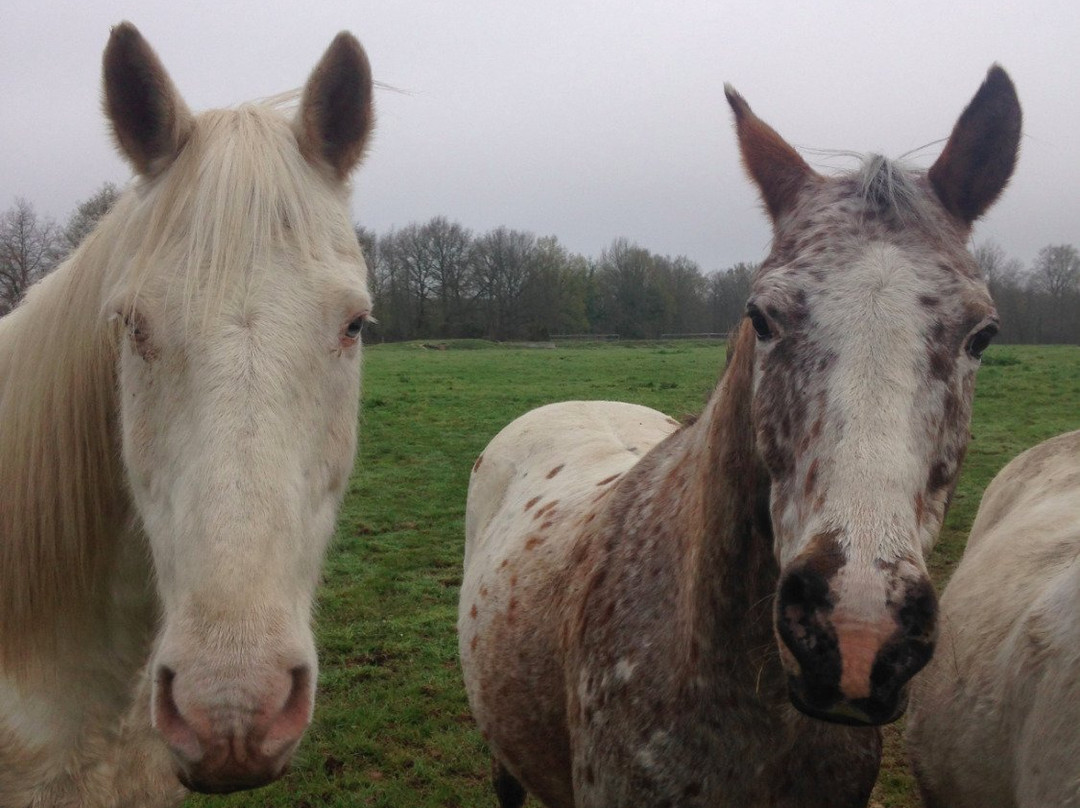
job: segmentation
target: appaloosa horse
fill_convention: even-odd
[[[936,601],[923,561],[937,534],[964,455],[978,357],[996,329],[993,305],[966,245],[971,225],[1001,192],[1015,165],[1022,114],[1007,73],[995,66],[957,124],[940,158],[925,175],[876,156],[850,175],[818,175],[729,88],[742,157],[773,221],[774,245],[754,280],[746,318],[734,338],[725,372],[700,419],[687,427],[640,405],[578,401],[542,407],[519,418],[496,436],[474,465],[467,505],[465,567],[458,622],[460,653],[472,711],[494,754],[496,787],[502,806],[520,806],[526,789],[552,808],[638,806],[860,806],[866,803],[879,767],[880,724],[898,718],[905,706],[906,681],[930,659],[936,632]]]
[[[926,805],[932,808],[1060,808],[1080,806],[1080,435],[1079,431],[1058,436],[1026,451],[1007,465],[987,487],[962,559],[941,598],[941,631],[937,656],[913,684],[908,739],[913,765]]]
[[[118,145],[138,175],[135,182],[72,257],[31,290],[24,302],[0,322],[0,807],[146,807],[176,804],[184,790],[226,791],[265,784],[284,771],[312,715],[317,663],[309,619],[322,558],[353,463],[360,380],[359,334],[371,307],[365,267],[349,217],[347,177],[360,158],[373,120],[371,70],[358,41],[344,32],[334,40],[306,84],[295,119],[263,104],[191,115],[148,43],[126,22],[114,28],[104,55],[104,103]]]

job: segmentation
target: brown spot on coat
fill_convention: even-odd
[[[536,496],[529,500],[525,505],[523,510],[526,512],[538,503],[542,497],[540,496]]]
[[[806,549],[799,556],[805,566],[827,581],[831,580],[839,570],[846,562],[846,556],[838,541],[840,530],[830,530],[817,534],[809,541]]]
[[[527,551],[535,549],[539,545],[544,543],[545,539],[543,537],[536,535],[532,535],[527,540],[523,548]]]
[[[478,610],[476,604],[474,603],[471,608],[469,614],[472,619],[476,619],[478,614]]]
[[[819,460],[815,458],[811,464],[805,479],[804,490],[804,496],[810,497],[814,491],[817,483],[819,464]]]
[[[560,464],[550,470],[546,476],[548,480],[554,477],[565,467],[565,464]]]
[[[538,509],[534,515],[534,519],[539,519],[557,506],[559,501],[556,499],[549,502],[542,507]]]
[[[480,467],[483,461],[484,455],[481,453],[477,458],[474,464],[472,469],[473,473],[476,473]]]
[[[603,486],[608,484],[619,478],[622,474],[615,474],[604,479],[598,482],[596,486]]]

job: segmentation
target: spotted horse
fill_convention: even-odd
[[[925,173],[874,155],[851,173],[827,177],[815,171],[728,86],[742,159],[761,195],[775,231],[771,251],[755,276],[744,320],[733,336],[725,372],[699,418],[685,426],[651,409],[626,403],[577,401],[540,407],[504,427],[475,462],[467,497],[465,565],[458,620],[461,663],[472,713],[494,756],[494,783],[502,808],[519,807],[529,792],[550,808],[641,806],[861,806],[867,803],[880,761],[880,726],[903,714],[908,680],[932,657],[938,606],[924,563],[941,525],[968,441],[971,401],[980,354],[997,329],[995,309],[966,245],[972,224],[1000,194],[1014,169],[1021,127],[1020,105],[1007,73],[995,65],[959,119],[940,157]]]

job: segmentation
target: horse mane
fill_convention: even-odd
[[[168,171],[153,179],[137,179],[72,256],[32,290],[22,304],[0,321],[0,644],[0,667],[7,673],[26,672],[35,653],[47,651],[103,613],[108,605],[107,569],[114,560],[117,536],[132,523],[133,509],[126,491],[120,447],[116,368],[122,332],[118,319],[155,291],[153,278],[163,270],[183,274],[184,299],[163,301],[182,308],[189,326],[196,327],[236,290],[238,295],[259,279],[256,270],[271,249],[288,249],[290,268],[298,272],[336,254],[362,265],[358,244],[342,205],[349,191],[330,179],[313,181],[312,168],[300,154],[290,122],[269,104],[251,104],[236,109],[209,111],[198,116],[192,135]]]

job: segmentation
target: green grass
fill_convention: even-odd
[[[367,348],[360,453],[325,572],[318,621],[321,669],[315,721],[297,755],[293,771],[280,782],[259,791],[218,798],[192,797],[186,805],[312,808],[319,806],[386,806],[418,808],[466,808],[496,805],[488,781],[489,758],[469,717],[456,657],[456,599],[461,577],[465,492],[472,461],[495,433],[513,418],[542,403],[575,398],[607,398],[643,403],[679,417],[700,410],[725,361],[722,342],[581,345],[545,350],[498,348],[480,341],[452,342],[435,351],[418,343]],[[1050,436],[1080,426],[1080,347],[992,347],[979,374],[969,456],[931,568],[942,585],[958,559],[983,489],[999,468],[1018,452]],[[874,803],[891,808],[918,806],[896,729],[892,729]]]

